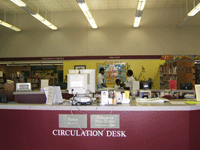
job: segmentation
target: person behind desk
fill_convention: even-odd
[[[116,79],[115,83],[116,83],[114,87],[115,90],[120,90],[121,88],[120,84],[121,86],[121,82],[120,79]]]
[[[105,81],[103,74],[104,76],[104,68],[100,68],[99,73],[97,77],[97,89],[103,88],[107,87],[104,81]]]
[[[135,78],[133,76],[133,71],[132,70],[128,70],[127,73],[127,77],[128,77],[124,88],[125,88],[129,87],[131,92],[132,95],[133,86],[133,82],[135,81]]]

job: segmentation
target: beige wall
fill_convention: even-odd
[[[200,34],[200,13],[188,20],[182,27],[177,27],[176,25],[180,20],[179,9],[145,9],[141,22],[141,26],[138,28],[132,28],[135,12],[135,10],[102,10],[92,11],[94,17],[99,27],[98,29],[92,29],[81,11],[74,11],[54,13],[54,24],[59,28],[57,31],[53,31],[45,26],[27,13],[25,14],[16,14],[16,26],[22,29],[22,32],[16,32],[1,26],[0,27],[0,57],[31,57],[54,56],[73,56],[96,55],[161,55],[172,54],[176,55],[183,54],[200,54],[199,46],[200,40],[199,36]],[[7,17],[7,22],[13,24],[13,17]],[[47,19],[51,20],[51,14],[47,13]],[[0,19],[3,20],[3,16],[0,16]]]

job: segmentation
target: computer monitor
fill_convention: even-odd
[[[148,81],[141,81],[140,84],[140,89],[151,89],[150,84]]]
[[[68,81],[67,88],[70,94],[86,94],[88,92],[95,93],[95,69],[83,69],[81,70],[69,70],[69,73],[67,79]]]
[[[180,83],[180,89],[183,90],[192,90],[192,83]]]
[[[30,92],[31,90],[31,83],[16,83],[16,91],[19,92]]]

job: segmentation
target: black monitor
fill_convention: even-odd
[[[148,81],[140,81],[140,89],[151,89],[150,84]]]
[[[192,83],[180,83],[180,89],[183,90],[192,90]]]

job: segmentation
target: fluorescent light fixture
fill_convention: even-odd
[[[47,26],[50,26],[52,24],[50,22],[45,19],[45,20],[40,21]]]
[[[142,14],[146,1],[147,0],[138,0],[138,2],[136,14],[135,19],[133,25],[133,27],[139,27],[139,26],[141,19]]]
[[[57,30],[57,27],[52,24],[49,26],[47,26],[53,30]]]
[[[135,27],[139,27],[140,22],[141,18],[142,17],[135,17],[134,26]]]
[[[179,22],[177,26],[180,26],[184,24],[191,16],[186,16],[184,19]]]
[[[89,11],[89,9],[85,3],[84,2],[82,3],[78,3],[81,8],[82,11]]]
[[[35,12],[30,8],[27,6],[26,7],[22,7],[22,8],[31,14],[36,14],[36,12]]]
[[[92,27],[93,28],[97,28],[97,26],[93,18],[87,20],[89,21],[89,22]]]
[[[14,26],[12,26],[11,29],[16,31],[20,31],[22,30]]]
[[[84,15],[85,13],[86,18],[90,18],[88,19],[92,18],[92,16],[90,12],[88,11],[83,11]]]
[[[42,16],[37,13],[35,14],[31,14],[31,15],[40,21],[45,20]]]
[[[20,0],[9,0],[11,1],[17,5],[21,7],[28,12],[35,18],[41,22],[45,25],[52,29],[53,30],[57,30],[57,27],[43,17],[39,14],[34,11],[23,2]]]
[[[20,0],[9,0],[11,1],[20,7],[26,7],[26,4]]]
[[[188,14],[188,16],[193,16],[195,15],[200,11],[196,9],[192,9]]]
[[[11,28],[13,26],[5,22],[0,20],[0,24],[8,28]]]
[[[200,10],[200,3],[190,11],[187,15],[189,16],[193,16],[197,14]]]
[[[84,1],[85,0],[77,0],[77,2],[83,12],[91,26],[93,27],[91,28],[98,28],[96,23],[92,15],[89,10],[88,6],[87,5]]]
[[[200,10],[200,3],[192,9],[185,17],[184,19],[179,22],[177,26],[181,26],[182,25],[191,17],[197,14]]]
[[[137,10],[138,10],[142,11],[144,8],[146,1],[147,0],[139,0],[138,3],[138,5]]]
[[[13,30],[17,31],[21,31],[22,30],[12,25],[5,22],[1,20],[0,21],[0,25],[4,26]]]

